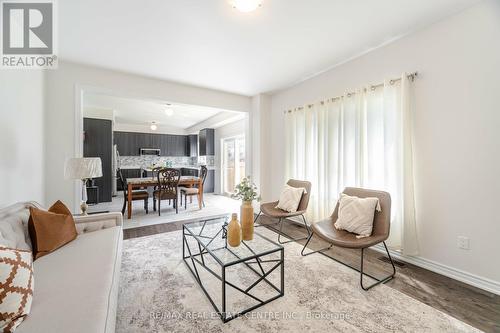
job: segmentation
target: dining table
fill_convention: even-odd
[[[127,178],[126,182],[127,184],[127,193],[132,193],[133,189],[138,189],[158,186],[158,182],[157,178],[149,177],[144,177],[140,178]],[[203,197],[203,183],[201,177],[191,176],[181,176],[179,181],[178,186],[189,187],[197,186],[199,190],[197,195],[198,199],[199,209],[202,209]],[[128,194],[127,201],[127,218],[131,220],[132,212],[132,196]]]

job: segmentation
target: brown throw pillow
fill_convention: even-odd
[[[50,207],[48,211],[30,207],[30,215],[28,227],[33,249],[33,257],[37,259],[49,253],[74,240],[77,236],[76,226],[72,215],[69,210],[60,200]]]

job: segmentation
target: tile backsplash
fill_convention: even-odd
[[[215,157],[213,156],[188,157],[184,156],[151,156],[145,155],[143,156],[120,156],[119,163],[119,167],[124,168],[128,167],[132,167],[143,168],[152,166],[153,164],[160,165],[165,165],[165,162],[170,162],[172,166],[176,167],[189,166],[207,165],[209,167],[215,167]]]

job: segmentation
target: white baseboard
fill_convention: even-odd
[[[397,251],[389,250],[391,256],[395,259],[415,265],[436,273],[440,274],[492,293],[500,295],[500,282],[499,282],[472,274],[431,260],[415,256],[405,256]],[[382,253],[386,253],[383,246],[379,244],[370,248]]]

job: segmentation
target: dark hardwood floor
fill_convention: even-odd
[[[396,267],[397,271],[395,278],[387,283],[386,285],[430,306],[441,311],[485,332],[500,332],[500,296],[482,290],[411,264],[403,263],[397,263]],[[124,239],[140,237],[166,232],[181,230],[184,222],[177,222],[124,230]],[[376,276],[383,276],[390,272],[391,265],[384,260],[385,255],[374,250],[368,249],[365,256],[365,271]],[[356,267],[360,265],[360,250],[343,249],[335,247],[325,253]],[[305,229],[293,223],[284,223],[283,232],[294,237],[305,235]],[[326,245],[319,240],[313,239],[308,246],[311,250],[322,248]],[[263,225],[275,223],[265,217],[261,217],[258,222]],[[304,244],[305,240],[298,242]]]

